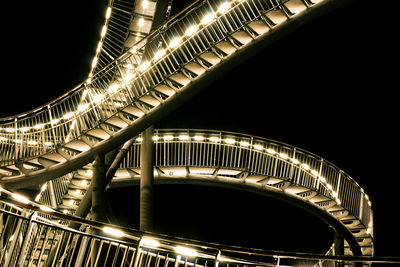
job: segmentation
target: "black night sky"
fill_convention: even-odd
[[[376,1],[356,0],[346,6],[328,14],[285,37],[233,70],[157,124],[155,128],[182,128],[215,129],[246,133],[269,138],[300,147],[327,159],[352,176],[369,195],[374,206],[376,255],[400,256],[398,245],[399,235],[399,222],[395,220],[399,207],[398,193],[400,184],[398,170],[398,99],[395,95],[398,75],[398,45],[395,11],[384,6],[377,6]],[[2,17],[3,61],[0,117],[17,114],[44,104],[75,86],[86,78],[97,44],[105,12],[106,0],[69,1],[27,1],[23,3],[8,1],[2,5],[3,14],[12,13],[13,17]],[[323,223],[304,212],[272,199],[223,189],[192,187],[156,186],[156,231],[216,242],[255,247],[320,253],[332,243],[332,231]],[[122,207],[130,210],[121,223],[137,228],[138,193],[136,188],[109,192],[113,208]],[[190,1],[176,0],[175,12]]]

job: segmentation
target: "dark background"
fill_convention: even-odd
[[[398,98],[395,93],[398,86],[398,51],[396,9],[377,1],[356,0],[345,6],[320,18],[285,37],[222,77],[203,92],[157,124],[156,128],[198,128],[226,130],[257,135],[288,143],[315,153],[338,166],[353,177],[369,195],[374,207],[376,255],[400,255],[398,245],[399,235],[399,222],[395,220],[400,204],[397,196],[400,186],[398,171]],[[3,58],[0,116],[4,117],[29,110],[47,102],[72,88],[87,77],[103,23],[106,5],[106,0],[69,1],[40,1],[8,2],[2,4],[3,14],[13,14],[1,17]],[[269,198],[223,189],[183,186],[156,186],[156,231],[209,241],[247,246],[298,251],[322,252],[332,243],[332,231],[323,223],[304,212]],[[138,202],[137,188],[109,191],[109,196],[117,214],[124,209],[120,216],[121,223],[137,228]],[[189,1],[175,0],[174,12],[187,5]]]

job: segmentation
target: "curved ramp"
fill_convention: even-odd
[[[43,182],[69,173],[91,162],[95,154],[107,152],[117,147],[146,128],[227,71],[278,38],[293,30],[301,24],[347,1],[335,0],[305,2],[298,0],[288,1],[246,1],[218,2],[198,1],[185,12],[151,34],[96,74],[92,78],[51,103],[29,113],[3,119],[0,126],[1,165],[0,170],[1,184],[9,188],[33,186]]]
[[[363,255],[373,255],[373,216],[368,196],[356,181],[336,166],[315,155],[296,147],[263,138],[236,133],[200,130],[157,130],[154,135],[155,145],[155,183],[164,184],[202,184],[206,185],[228,187],[262,194],[283,200],[307,210],[326,221],[331,225],[335,224],[332,219],[344,226],[354,237],[360,245]],[[140,179],[140,136],[131,148],[116,174],[110,186],[115,187],[137,185]],[[351,254],[349,245],[345,254]]]

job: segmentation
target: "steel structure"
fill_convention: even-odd
[[[207,266],[223,263],[229,257],[221,256],[222,246],[215,248],[211,254],[186,254],[192,250],[177,251],[175,245],[182,242],[196,246],[194,241],[177,241],[170,237],[164,240],[163,248],[142,249],[143,241],[142,234],[137,232],[131,235],[133,243],[104,238],[96,232],[89,234],[77,229],[83,224],[95,229],[104,229],[105,225],[99,222],[89,222],[69,215],[86,216],[91,197],[92,161],[101,154],[112,153],[111,161],[106,163],[108,187],[137,184],[140,176],[140,137],[133,138],[223,74],[250,56],[301,25],[347,2],[346,0],[198,0],[164,24],[157,13],[168,18],[172,0],[159,5],[154,2],[145,0],[132,2],[117,0],[109,1],[98,47],[87,80],[55,100],[32,111],[0,120],[0,180],[2,197],[1,230],[3,250],[1,260],[6,263],[39,266],[45,253],[45,262],[76,261],[88,263],[103,261],[103,247],[107,250],[105,262],[109,259],[121,265],[137,266],[142,259],[146,261],[146,266],[163,264]],[[346,239],[345,254],[373,256],[373,216],[368,196],[355,180],[332,164],[313,154],[291,146],[262,138],[233,133],[197,130],[157,130],[153,138],[156,145],[155,168],[155,183],[191,183],[230,187],[275,197],[306,209],[324,220]],[[36,188],[41,185],[34,202],[10,191],[22,188]],[[244,261],[229,259],[230,264],[251,266],[261,264],[245,257]],[[88,259],[88,245],[97,259]],[[74,251],[73,246],[77,241],[83,249]],[[27,251],[34,249],[40,252],[35,257]],[[175,248],[174,257],[166,250]],[[11,205],[9,198],[13,199],[19,207]],[[262,256],[279,256],[262,252]],[[55,224],[53,218],[64,223]],[[264,265],[276,263],[266,260]],[[246,249],[234,250],[238,254]],[[70,228],[65,228],[65,223],[70,224]],[[202,243],[203,248],[212,248]]]

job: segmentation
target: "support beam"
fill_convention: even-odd
[[[99,153],[95,157],[95,161],[93,165],[93,175],[92,182],[93,186],[92,191],[92,206],[93,220],[101,222],[107,222],[106,215],[106,193],[105,189],[106,183],[106,168],[104,160],[104,154]]]
[[[141,169],[140,192],[140,225],[139,227],[141,231],[147,231],[152,232],[154,227],[153,214],[153,199],[154,169],[154,151],[153,136],[154,126],[151,126],[142,133],[141,154]]]
[[[336,256],[340,256],[344,255],[344,238],[342,234],[337,231],[335,231],[334,242],[334,255]],[[344,262],[336,262],[335,266],[340,267],[344,266]]]

